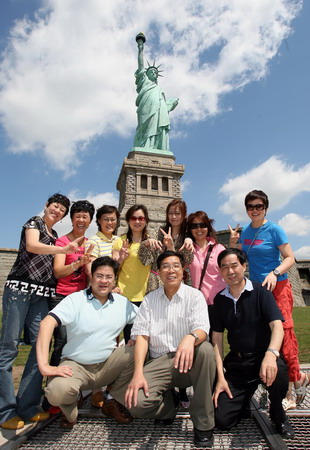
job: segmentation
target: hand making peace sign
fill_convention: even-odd
[[[238,231],[238,230],[240,227],[240,225],[238,223],[234,230],[228,223],[228,227],[230,232],[229,246],[232,247],[237,247],[238,242],[240,235]]]
[[[171,233],[171,227],[169,227],[168,232],[167,234],[163,229],[160,229],[164,237],[163,240],[163,245],[167,248],[165,249],[170,250],[174,251],[175,250],[173,240]]]

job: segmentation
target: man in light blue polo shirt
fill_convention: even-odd
[[[59,406],[64,414],[60,424],[62,428],[72,429],[77,421],[78,411],[77,406],[80,390],[99,388],[108,385],[121,378],[124,368],[131,364],[133,360],[133,352],[132,347],[124,346],[117,348],[116,340],[126,324],[131,324],[136,316],[137,307],[122,296],[111,292],[115,284],[115,279],[119,267],[118,263],[106,255],[95,260],[92,265],[92,283],[91,288],[71,294],[64,299],[55,307],[41,323],[37,343],[37,357],[39,369],[42,375],[51,377],[45,392],[46,397],[52,405]],[[48,361],[49,347],[55,326],[65,325],[67,329],[67,343],[63,348],[61,364],[57,367],[49,366]],[[113,399],[113,405],[120,423],[128,423],[133,419],[128,412]]]

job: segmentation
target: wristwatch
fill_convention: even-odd
[[[276,350],[271,348],[268,348],[266,351],[272,352],[276,357],[278,359],[280,355],[279,351]]]
[[[278,277],[279,275],[280,277],[280,271],[278,269],[274,269],[273,271],[274,275]]]
[[[199,338],[199,337],[196,333],[192,332],[188,334],[192,336],[195,338],[195,343]]]

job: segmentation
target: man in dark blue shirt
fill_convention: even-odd
[[[212,340],[215,348],[217,363],[217,382],[213,398],[216,407],[215,416],[216,426],[221,429],[227,429],[237,424],[246,408],[259,383],[264,383],[269,393],[270,401],[270,417],[274,421],[277,431],[283,436],[293,438],[294,432],[286,416],[282,406],[282,401],[286,394],[288,386],[287,367],[279,352],[283,338],[282,316],[275,302],[273,295],[264,287],[257,283],[253,283],[244,276],[246,268],[246,254],[235,247],[223,251],[218,257],[218,264],[223,278],[228,286],[216,296],[214,302],[214,311],[211,324],[212,332]],[[227,336],[230,350],[223,362],[223,333],[226,328],[228,332]]]

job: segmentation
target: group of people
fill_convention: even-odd
[[[286,271],[294,264],[294,256],[283,229],[267,219],[268,197],[263,191],[254,190],[245,197],[245,208],[252,222],[241,230],[230,228],[230,245],[227,249],[217,241],[212,219],[203,210],[187,215],[186,203],[180,199],[172,200],[166,208],[166,222],[154,237],[148,231],[149,214],[145,205],[134,204],[126,213],[127,233],[117,238],[119,212],[115,206],[104,205],[95,213],[98,232],[87,240],[85,234],[95,214],[94,206],[86,200],[71,203],[67,197],[57,193],[49,198],[42,217],[32,217],[23,227],[18,256],[6,282],[3,298],[3,319],[0,344],[0,424],[5,429],[21,429],[26,421],[37,422],[47,419],[50,413],[62,411],[60,426],[65,429],[72,429],[76,423],[83,390],[92,389],[91,404],[120,423],[130,423],[134,417],[153,418],[164,425],[173,421],[180,401],[188,408],[194,425],[194,444],[205,448],[212,445],[213,428],[227,429],[237,424],[249,411],[249,402],[259,383],[263,383],[270,395],[270,415],[277,429],[284,436],[291,437],[295,434],[284,412],[304,400],[310,380],[308,374],[300,371],[298,359],[298,345],[294,332],[292,315],[293,297]],[[16,396],[12,378],[12,365],[17,354],[20,337],[25,326],[28,331],[31,349]],[[59,239],[52,227],[68,213],[70,209],[73,230]],[[225,357],[223,349],[223,334],[226,328],[230,351]],[[43,375],[48,377],[42,411],[41,404]],[[194,396],[189,400],[185,389],[193,385]],[[53,354],[49,360],[50,344],[54,335]],[[118,345],[122,330],[126,345]],[[249,261],[249,279],[244,276]],[[296,400],[292,394],[295,386]]]

